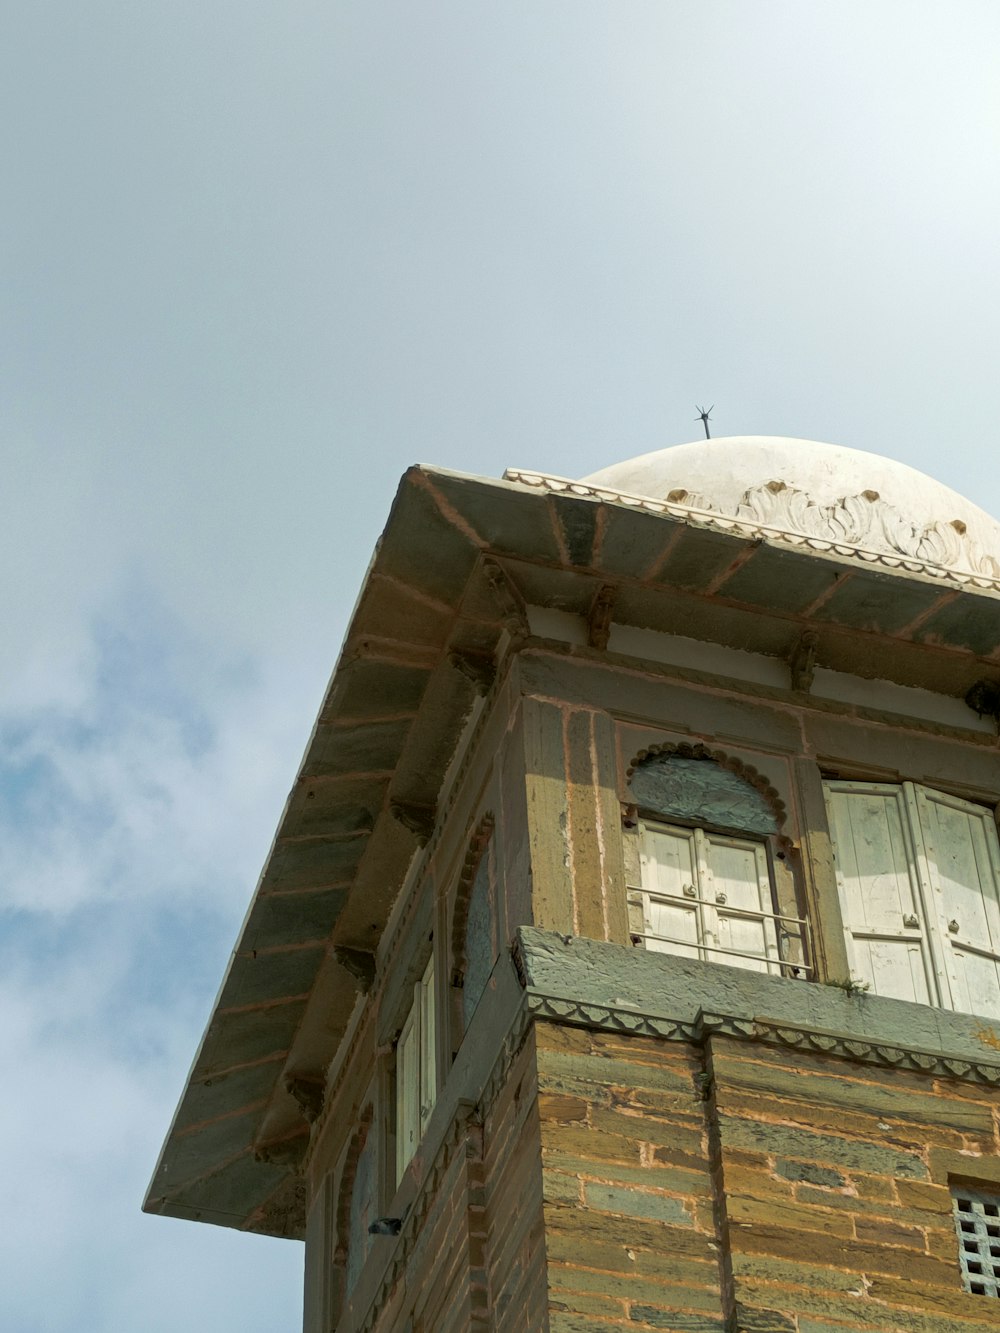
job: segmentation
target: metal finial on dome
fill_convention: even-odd
[[[714,410],[714,404],[708,409],[701,408],[696,405],[696,409],[699,414],[698,418],[702,421],[705,431],[706,439],[711,439],[708,425],[711,411]]]

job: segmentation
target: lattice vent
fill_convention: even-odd
[[[963,1187],[955,1187],[952,1191],[962,1273],[966,1290],[972,1294],[996,1298],[1000,1298],[1000,1194],[989,1194]]]

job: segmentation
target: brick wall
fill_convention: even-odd
[[[532,1333],[545,1328],[546,1284],[542,1202],[542,1179],[535,1043],[530,1035],[484,1123],[485,1158],[484,1162],[486,1249],[491,1311],[489,1328],[497,1333]]]
[[[849,1329],[877,1330],[881,1333],[939,1333],[998,1328],[1000,1303],[962,1291],[948,1175],[996,1179],[1000,1156],[996,1091],[980,1086],[716,1038],[712,1040],[709,1064],[717,1123],[718,1178],[725,1194],[733,1299],[743,1327],[785,1333],[828,1333]]]
[[[673,1329],[678,1333],[722,1333],[719,1250],[708,1148],[709,1141],[701,1052],[679,1044],[638,1037],[625,1037],[544,1023],[536,1027],[551,1333],[603,1333],[607,1330]]]
[[[652,1329],[677,1333],[968,1333],[999,1327],[997,1300],[963,1293],[948,1178],[982,1179],[1000,1192],[1000,1112],[995,1091],[981,1086],[715,1037],[706,1051],[674,1042],[540,1023],[536,1030],[551,1333],[606,1333]]]

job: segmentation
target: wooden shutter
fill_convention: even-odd
[[[940,1005],[943,979],[929,942],[934,923],[928,921],[918,871],[916,846],[911,835],[904,792],[896,785],[837,781],[825,784],[840,900],[852,976],[867,983],[875,994]]]
[[[774,923],[769,866],[765,845],[757,840],[676,827],[643,825],[640,858],[646,948],[755,970],[780,973],[777,934]]]
[[[966,1012],[1000,1018],[1000,850],[995,819],[988,809],[928,788],[914,787],[909,794],[923,838],[932,898],[938,922],[938,931],[953,1008]]]
[[[693,830],[660,828],[643,825],[641,832],[641,875],[647,948],[694,958],[706,956],[699,949],[704,933],[699,911],[694,836]]]
[[[397,1044],[396,1059],[396,1180],[398,1184],[415,1151],[419,1137],[420,1111],[419,1082],[419,1038],[416,1005],[406,1019]]]
[[[767,853],[763,844],[747,839],[698,831],[698,842],[704,846],[704,869],[701,878],[702,894],[706,901],[705,912],[706,927],[714,937],[721,951],[711,956],[716,961],[756,971],[780,973],[778,945]]]
[[[419,1021],[419,1129],[421,1136],[436,1102],[436,1016],[434,959],[432,954],[417,990],[417,1004]]]

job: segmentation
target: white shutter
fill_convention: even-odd
[[[702,878],[702,893],[707,902],[705,910],[706,928],[712,932],[721,951],[711,956],[717,961],[757,971],[780,974],[777,934],[774,921],[769,868],[765,846],[752,840],[698,831],[698,841],[704,845],[705,868]]]
[[[395,1077],[396,1085],[396,1180],[398,1184],[415,1151],[419,1138],[420,1109],[419,1090],[419,1038],[416,1007],[410,1010],[397,1044]]]
[[[825,784],[841,906],[852,976],[866,982],[875,994],[939,1005],[943,978],[935,964],[928,937],[935,923],[929,922],[922,898],[916,848],[908,825],[905,797],[901,787],[887,784],[834,781]]]
[[[655,828],[645,825],[641,829],[641,875],[647,948],[695,958],[704,956],[698,948],[704,934],[699,907],[693,830]]]
[[[990,810],[946,794],[924,788],[913,788],[912,799],[924,840],[929,876],[953,1007],[965,1012],[1000,1018],[1000,847],[995,820]]]
[[[419,1099],[420,1105],[419,1128],[422,1135],[436,1100],[436,1026],[435,977],[433,953],[417,989],[417,1004],[419,1012],[420,1050],[420,1065],[419,1078],[420,1090]]]
[[[643,825],[641,832],[641,878],[646,948],[760,971],[780,973],[779,953],[773,911],[769,868],[765,846],[760,841],[681,828]]]

